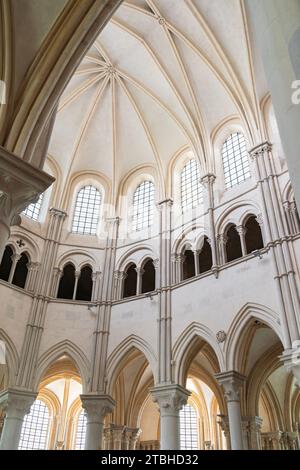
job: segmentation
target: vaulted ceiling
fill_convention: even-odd
[[[121,180],[134,169],[142,165],[153,165],[161,179],[166,178],[171,159],[183,149],[190,148],[199,159],[203,172],[213,170],[212,147],[212,134],[221,123],[230,118],[238,118],[254,142],[259,124],[259,101],[267,91],[263,78],[260,73],[259,83],[254,83],[254,76],[260,65],[252,48],[243,0],[130,0],[125,0],[102,32],[83,60],[61,99],[50,145],[49,153],[60,165],[63,176],[63,184],[67,184],[73,174],[82,171],[98,171],[110,180],[113,194],[117,194]]]

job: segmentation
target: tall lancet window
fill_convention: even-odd
[[[86,423],[87,421],[86,416],[84,410],[82,410],[78,418],[77,429],[75,441],[75,450],[84,450],[85,448],[86,427]]]
[[[193,208],[197,206],[203,202],[203,189],[202,185],[200,181],[200,177],[199,168],[196,161],[192,158],[184,167],[181,173],[181,197],[182,207],[183,211],[187,209]]]
[[[49,411],[48,407],[44,402],[40,400],[36,400],[32,406],[29,414],[25,416],[23,423],[22,428],[19,444],[19,450],[45,450],[47,447],[49,424]]]
[[[251,177],[248,154],[245,139],[242,133],[233,133],[225,142],[223,146],[222,152],[223,166],[224,172],[225,186],[227,189],[237,185],[241,183],[247,179]]]
[[[194,407],[187,403],[180,411],[180,446],[181,450],[198,450],[198,432],[197,413]]]
[[[43,198],[43,194],[41,194],[37,202],[33,204],[30,204],[23,212],[24,215],[29,218],[37,221],[39,218],[42,204]]]
[[[150,181],[143,181],[137,188],[134,194],[133,199],[133,220],[132,227],[134,231],[138,231],[149,227],[153,224],[154,210],[154,197],[155,189],[154,184]]]
[[[75,233],[89,235],[95,235],[97,231],[100,215],[101,200],[102,200],[101,194],[98,189],[90,185],[84,187],[78,192],[76,200],[72,228],[72,232]]]

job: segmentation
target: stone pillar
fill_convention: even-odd
[[[199,252],[200,254],[199,250],[193,250],[194,257],[195,269],[195,274],[196,276],[200,274],[200,270],[199,257]]]
[[[28,269],[28,274],[26,284],[26,289],[31,292],[34,292],[35,290],[36,285],[36,281],[40,266],[40,263],[36,262],[34,263],[30,263]]]
[[[153,264],[155,271],[155,290],[159,289],[160,285],[160,262],[158,258],[153,260]]]
[[[223,386],[224,391],[224,395],[227,402],[229,425],[230,432],[231,450],[244,450],[243,442],[242,421],[241,417],[240,400],[240,389],[245,380],[244,376],[235,371],[229,371],[222,373],[216,374],[215,376],[219,384]]]
[[[22,389],[8,389],[0,394],[0,403],[1,407],[5,413],[5,416],[3,428],[1,436],[0,446],[0,450],[17,450],[18,448],[23,422],[25,415],[29,413],[30,409],[36,398],[37,394],[31,391]]]
[[[113,411],[115,405],[115,401],[108,395],[99,395],[91,393],[91,394],[82,395],[80,396],[83,408],[85,409],[86,413],[87,422],[86,427],[86,433],[85,450],[101,450],[103,445],[103,428],[105,416]]]
[[[223,431],[226,442],[226,450],[231,450],[230,434],[229,427],[229,423],[228,416],[224,415],[218,415],[218,416],[220,419],[220,421],[218,421],[219,426],[220,426],[222,431]]]
[[[227,259],[226,252],[227,236],[224,234],[220,234],[218,235],[219,253],[219,264],[223,265],[226,264]]]
[[[208,222],[209,236],[212,253],[212,271],[218,266],[217,253],[217,248],[215,228],[214,211],[214,188],[213,188],[216,176],[210,173],[202,177],[201,182],[206,192],[207,207],[208,213]]]
[[[246,229],[244,226],[240,225],[241,226],[237,226],[236,229],[239,235],[241,244],[242,252],[242,256],[246,256],[247,254],[246,240],[245,239]]]
[[[160,446],[161,450],[180,450],[180,422],[179,413],[182,407],[187,403],[190,392],[184,388],[176,384],[172,384],[168,385],[158,385],[150,390],[154,402],[158,403],[160,414],[160,432],[161,444]]]
[[[159,312],[158,313],[158,334],[159,342],[158,346],[159,350],[158,354],[159,356],[158,379],[159,383],[170,383],[172,379],[172,349],[171,318],[172,314],[171,307],[171,292],[172,282],[171,273],[172,269],[171,264],[171,247],[172,225],[172,210],[173,202],[170,198],[162,201],[158,204],[159,212],[159,247],[160,251],[159,255],[160,267],[159,265],[160,277],[160,285],[158,291]]]
[[[73,294],[73,300],[77,299],[76,298],[78,283],[81,273],[81,271],[75,271],[75,280]]]
[[[281,306],[280,311],[283,336],[283,341],[285,349],[290,348],[293,341],[299,340],[300,330],[300,321],[298,317],[298,312],[300,311],[299,290],[297,283],[296,276],[297,267],[294,264],[292,250],[290,246],[288,228],[283,208],[280,197],[280,191],[278,179],[275,170],[272,155],[272,145],[268,142],[264,142],[251,150],[250,154],[255,163],[257,177],[262,201],[265,232],[267,245],[271,251],[274,274],[274,278],[277,284],[276,288]]]
[[[140,295],[142,292],[142,278],[144,273],[144,269],[140,267],[136,268],[135,269],[137,273],[137,280],[136,295]]]
[[[299,54],[300,32],[300,0],[246,0],[250,20],[254,36],[254,42],[257,50],[261,55],[268,86],[271,94],[280,135],[288,165],[298,207],[300,207],[300,183],[299,150],[300,108],[300,103],[292,101],[292,95],[296,90],[292,88],[294,81],[300,79],[300,63]]]
[[[295,341],[293,344],[291,349],[284,351],[281,357],[280,358],[281,361],[284,365],[288,372],[292,372],[296,380],[296,384],[299,389],[300,387],[300,341]]]
[[[31,203],[36,202],[40,194],[46,190],[54,180],[51,176],[31,165],[0,146],[0,259],[2,259],[3,252],[10,235],[10,227],[20,222],[19,214]]]
[[[21,257],[21,255],[19,254],[15,254],[11,256],[12,262],[12,264],[8,280],[9,283],[11,283],[13,279],[16,267],[16,266],[18,262]]]

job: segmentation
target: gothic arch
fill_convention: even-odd
[[[218,366],[221,371],[225,370],[224,357],[219,345],[216,340],[215,336],[209,328],[196,322],[193,322],[183,331],[173,347],[173,359],[175,364],[174,371],[174,378],[175,382],[185,387],[185,381],[188,370],[188,364],[190,361],[190,356],[198,342],[201,340],[210,346],[215,354],[218,362]]]
[[[79,347],[69,340],[66,340],[54,345],[42,354],[39,359],[37,363],[36,372],[34,377],[34,381],[33,388],[37,389],[41,381],[43,376],[52,363],[59,359],[61,356],[66,355],[72,360],[77,368],[81,378],[84,393],[88,390],[88,386],[90,381],[90,363],[88,359],[84,353]]]
[[[282,343],[283,343],[282,333],[280,327],[279,315],[267,307],[259,304],[246,303],[237,314],[231,324],[227,333],[227,337],[224,346],[224,352],[226,364],[226,370],[239,370],[238,361],[240,357],[240,349],[243,342],[242,338],[243,334],[248,327],[251,320],[257,319],[272,329]]]
[[[135,335],[130,335],[121,342],[112,352],[108,358],[107,363],[107,393],[111,394],[113,389],[114,383],[117,377],[118,373],[120,369],[120,365],[124,359],[134,348],[143,354],[147,360],[149,364],[154,378],[154,382],[157,383],[157,364],[158,360],[156,355],[154,351],[150,345],[146,341],[139,337]]]
[[[12,386],[16,384],[15,383],[18,371],[19,365],[19,356],[16,347],[14,343],[6,332],[0,327],[0,340],[4,342],[5,348],[5,356],[7,363],[8,382],[8,386]]]

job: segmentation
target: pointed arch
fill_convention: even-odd
[[[17,351],[16,347],[14,343],[8,334],[0,327],[0,341],[4,342],[5,349],[4,351],[7,368],[8,376],[8,386],[12,386],[15,385],[16,377],[18,372],[19,364],[19,355]]]
[[[135,335],[130,335],[121,342],[109,356],[107,362],[107,393],[112,393],[113,386],[116,379],[121,366],[122,362],[126,356],[135,349],[142,353],[145,357],[149,364],[154,378],[154,382],[157,383],[157,366],[158,360],[156,355],[153,349],[146,341],[139,337]]]
[[[235,317],[229,328],[224,346],[224,350],[226,365],[226,370],[238,370],[238,366],[239,350],[241,346],[243,333],[247,328],[252,320],[259,320],[270,328],[278,337],[283,345],[283,341],[282,332],[281,332],[279,315],[269,308],[260,304],[250,303],[246,303],[240,310]]]
[[[69,340],[66,340],[61,342],[54,345],[42,354],[39,359],[37,363],[36,371],[34,379],[34,389],[37,389],[41,381],[43,376],[49,367],[56,361],[64,355],[68,356],[74,363],[80,375],[82,381],[83,391],[84,394],[88,389],[88,385],[90,381],[90,369],[91,371],[90,363],[88,359],[84,353],[79,347]]]
[[[174,376],[175,383],[185,386],[185,380],[186,378],[189,360],[192,352],[199,343],[199,340],[209,345],[215,354],[218,362],[218,366],[221,372],[225,370],[225,366],[223,354],[214,334],[209,328],[197,322],[193,322],[185,329],[175,343],[173,350],[173,358],[175,363]]]

